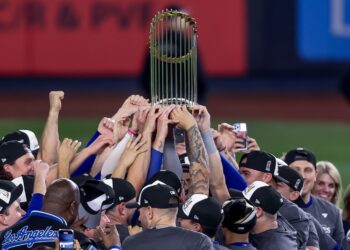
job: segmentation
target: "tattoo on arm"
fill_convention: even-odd
[[[186,146],[188,155],[190,162],[196,162],[201,164],[205,167],[208,168],[209,166],[209,162],[207,153],[199,130],[197,125],[195,125],[188,129],[187,132],[186,140],[187,140]]]
[[[188,197],[189,197],[194,194],[202,194],[209,195],[209,170],[206,168],[201,165],[203,164],[193,163],[190,168],[190,181]]]

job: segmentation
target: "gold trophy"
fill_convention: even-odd
[[[150,71],[151,97],[152,105],[160,105],[165,106],[173,104],[178,105],[185,105],[190,108],[197,103],[197,29],[195,20],[187,14],[176,10],[166,10],[157,13],[150,24],[150,35],[149,39],[150,47]]]

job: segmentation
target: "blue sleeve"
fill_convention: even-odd
[[[155,174],[161,170],[161,168],[163,157],[163,153],[160,152],[152,148],[151,151],[151,156],[150,165],[148,170],[147,179],[146,177],[146,182],[150,180],[154,174]]]
[[[243,190],[247,187],[247,183],[234,166],[224,157],[220,154],[221,160],[223,166],[223,170],[225,177],[227,188],[232,188],[237,189],[242,191]]]
[[[33,210],[37,210],[41,211],[43,205],[43,201],[44,195],[39,193],[34,193],[36,194],[33,194],[32,198],[29,204],[27,211],[25,215],[22,219],[26,218]]]
[[[71,175],[71,176],[75,176],[86,173],[89,173],[91,169],[96,158],[96,155],[92,155],[88,157]],[[94,135],[91,138],[85,147],[87,147],[91,145],[100,135],[100,134],[97,130]]]

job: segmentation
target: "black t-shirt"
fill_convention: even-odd
[[[1,250],[24,250],[31,249],[38,246],[42,245],[49,246],[55,248],[55,239],[58,238],[58,229],[68,229],[66,222],[63,218],[47,213],[39,211],[32,211],[30,215],[25,219],[20,221],[11,227],[3,231],[0,236],[0,241],[2,244]],[[75,237],[81,244],[82,249],[95,249],[89,239],[81,233],[75,232]]]
[[[129,232],[128,228],[124,225],[121,224],[117,224],[116,227],[120,238],[120,242],[123,243],[125,239],[129,236]]]
[[[195,250],[214,250],[213,245],[210,239],[205,235],[201,233],[193,232],[182,228],[174,227],[165,227],[167,228],[153,229],[147,229],[137,234],[127,237],[124,241],[122,245],[123,250]]]

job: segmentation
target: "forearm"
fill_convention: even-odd
[[[209,178],[209,182],[210,190],[213,196],[222,203],[227,200],[230,196],[227,188],[225,179],[223,171],[222,163],[220,157],[220,155],[216,147],[212,134],[210,130],[201,133],[204,144],[208,154],[210,174]]]
[[[52,182],[58,178],[58,164],[58,163],[51,166],[50,167],[49,173],[48,174],[46,178],[46,186],[49,186]]]
[[[68,178],[69,180],[70,176],[70,172],[69,167],[70,161],[66,159],[59,159],[58,166],[58,178]]]
[[[153,148],[151,150],[151,158],[150,163],[146,180],[149,181],[152,177],[155,174],[161,170],[162,161],[163,159],[163,153],[162,153],[157,150]]]
[[[144,139],[147,146],[145,147],[149,149],[146,152],[139,154],[136,158],[134,162],[129,169],[127,177],[127,179],[134,187],[136,191],[137,196],[145,183],[146,178],[148,171],[150,161],[151,149],[151,137],[152,133],[151,132],[147,133],[143,133],[142,138],[143,141]]]
[[[93,156],[95,159],[95,156],[91,153],[89,147],[82,149],[73,159],[70,164],[69,171],[70,174],[74,173],[78,170],[85,160],[89,159],[90,156]]]
[[[50,110],[43,133],[42,138],[40,152],[41,159],[50,165],[57,163],[58,157],[58,149],[60,144],[59,137],[58,127],[59,111],[54,110]]]
[[[108,156],[104,163],[103,164],[101,170],[101,176],[103,179],[106,175],[111,174],[112,174],[114,170],[118,165],[120,158],[124,151],[131,136],[127,133],[124,137],[116,146]]]

